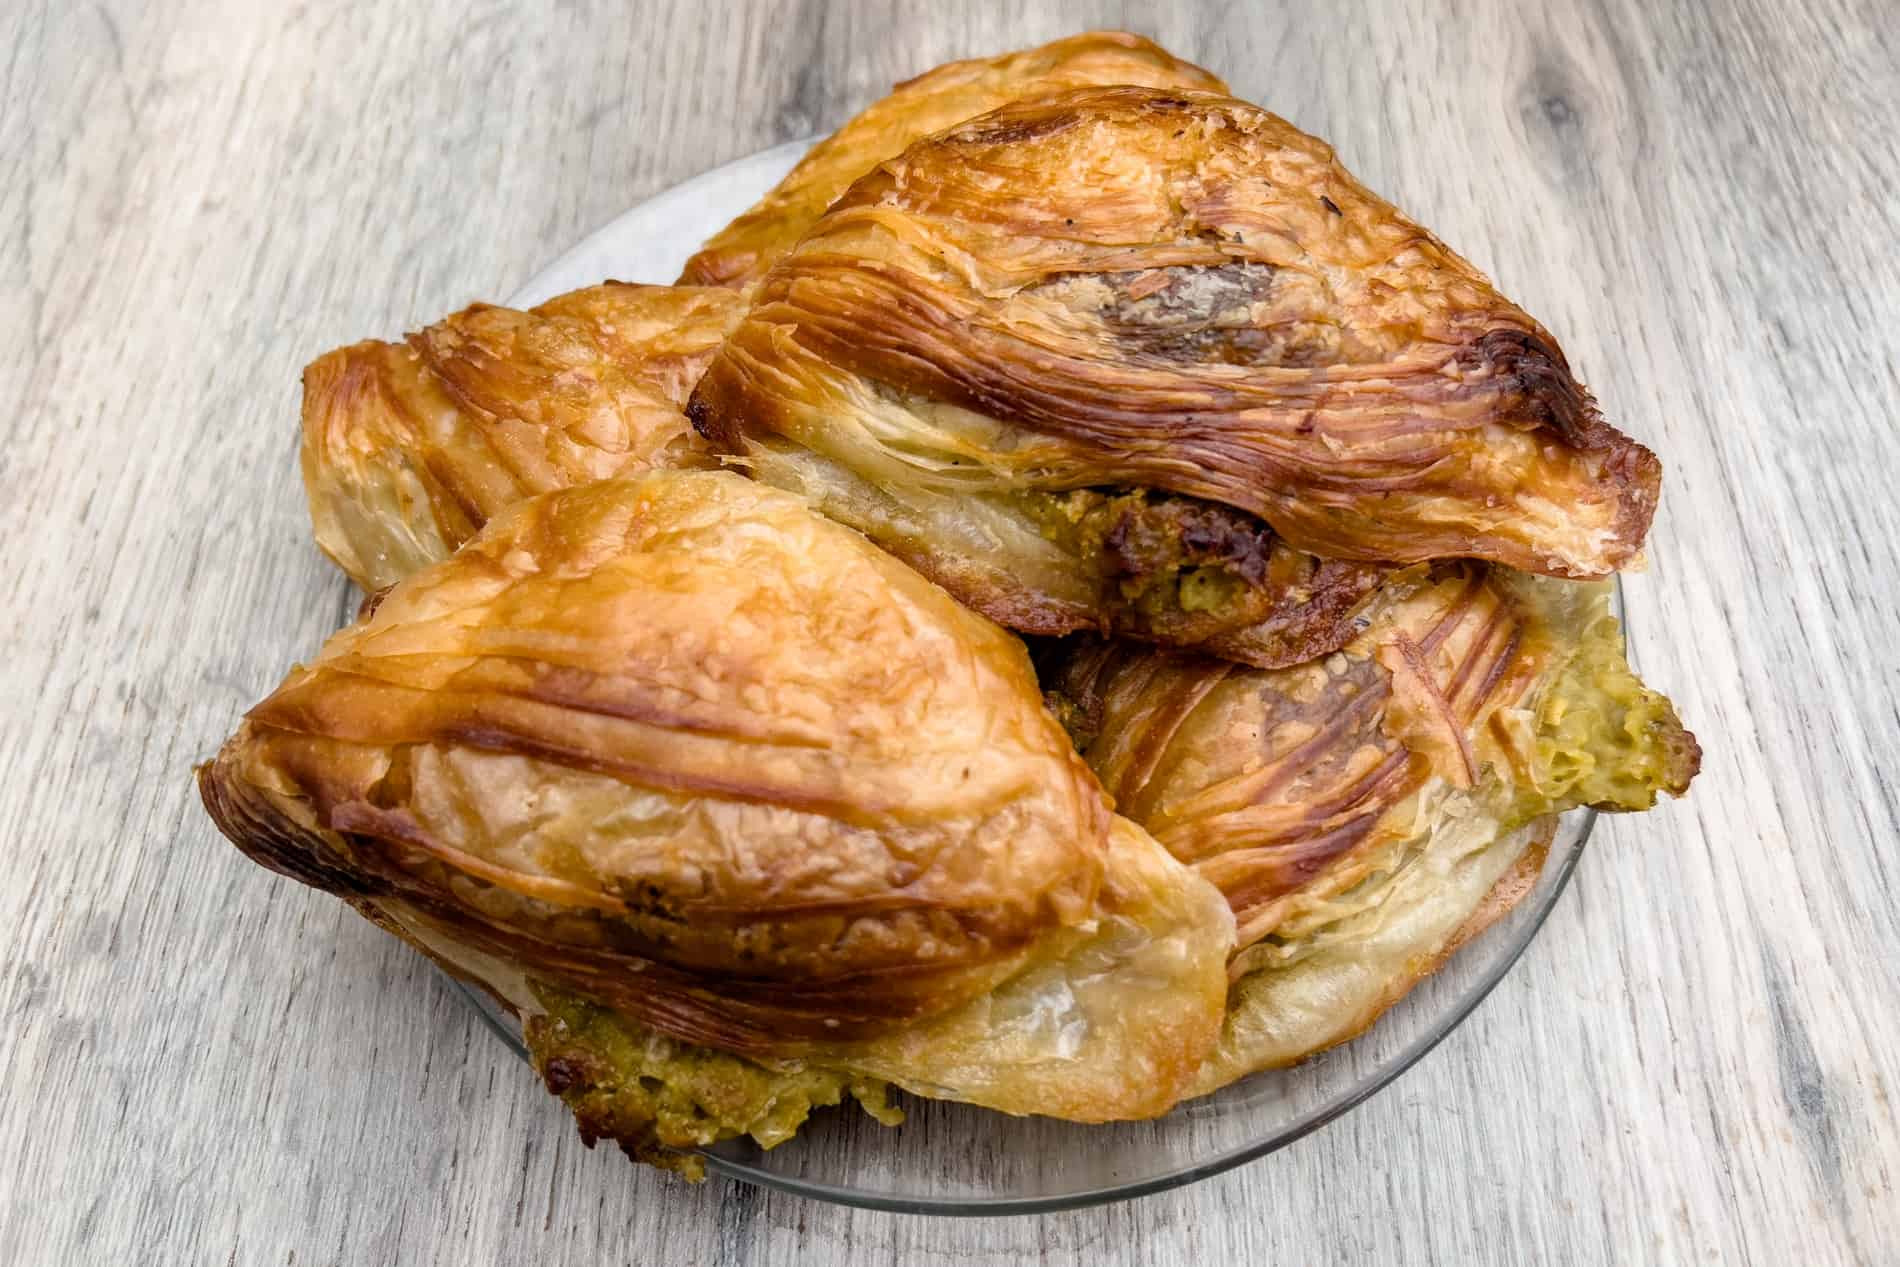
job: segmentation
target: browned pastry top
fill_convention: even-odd
[[[304,373],[302,468],[318,544],[366,589],[378,588],[446,555],[498,512],[527,495],[641,470],[706,465],[706,454],[680,412],[688,393],[742,307],[736,296],[722,289],[667,287],[608,282],[555,298],[529,312],[479,303],[394,343],[370,340],[333,351],[312,363]]]
[[[813,148],[774,190],[712,239],[690,259],[679,280],[682,284],[741,286],[762,276],[855,180],[880,162],[898,155],[912,142],[1013,100],[1091,85],[1133,84],[1154,87],[1224,91],[1225,85],[1213,74],[1177,58],[1149,40],[1123,31],[1085,33],[1035,48],[992,57],[946,63],[901,84]]]
[[[260,704],[201,777],[206,803],[228,836],[262,863],[345,895],[399,901],[453,925],[468,944],[630,1012],[673,1036],[750,1051],[837,1037],[950,1008],[1015,969],[1040,935],[1093,918],[1111,814],[1098,786],[1045,710],[1022,645],[850,531],[823,520],[794,498],[730,474],[698,471],[591,485],[520,502],[451,559],[409,578]]]
[[[1475,829],[1478,843],[1493,840],[1538,817],[1584,805],[1625,810],[1649,808],[1659,792],[1682,795],[1699,767],[1700,749],[1665,698],[1644,686],[1629,669],[1604,586],[1551,580],[1462,562],[1394,576],[1365,616],[1366,627],[1339,652],[1272,672],[1118,642],[1082,639],[1043,647],[1044,684],[1117,808],[1220,889],[1235,911],[1241,952],[1270,935],[1291,943],[1285,921],[1297,912],[1337,915],[1351,908],[1339,895],[1393,868],[1434,837]]]
[[[1260,108],[1214,94],[1134,88],[1087,89],[1007,106],[918,144],[857,182],[760,285],[751,310],[713,362],[692,401],[694,420],[723,449],[777,434],[890,487],[908,483],[1002,496],[1080,487],[1152,487],[1258,514],[1293,546],[1326,557],[1392,563],[1469,556],[1563,577],[1600,577],[1637,558],[1656,504],[1661,468],[1654,455],[1605,423],[1551,336],[1466,262],[1349,176],[1326,145]]]
[[[1087,755],[1122,813],[1143,824],[1180,859],[1195,866],[1229,898],[1239,924],[1241,949],[1274,930],[1289,896],[1307,889],[1381,829],[1392,810],[1437,775],[1469,787],[1480,776],[1479,733],[1485,720],[1533,684],[1542,658],[1537,636],[1526,641],[1525,614],[1479,569],[1453,569],[1381,610],[1360,646],[1308,664],[1268,673],[1202,657],[1161,655],[1126,643],[1097,642],[1066,651],[1052,685],[1091,721]]]

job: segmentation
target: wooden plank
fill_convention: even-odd
[[[1878,0],[1734,0],[1702,6],[1383,2],[1364,6],[822,3],[300,6],[182,0],[169,5],[16,3],[0,15],[0,540],[4,546],[0,753],[0,1054],[0,1260],[11,1262],[869,1262],[1896,1261],[1900,811],[1900,519],[1890,486],[1900,471],[1900,38]],[[693,1189],[580,1146],[564,1116],[433,971],[326,898],[265,875],[220,843],[187,779],[244,708],[339,621],[350,596],[310,545],[293,463],[297,369],[332,344],[414,326],[472,298],[499,296],[618,210],[705,167],[836,123],[896,79],[947,58],[1027,44],[1097,24],[1142,28],[1338,146],[1348,164],[1471,257],[1556,331],[1614,419],[1664,453],[1670,472],[1647,573],[1628,584],[1636,659],[1702,733],[1708,763],[1690,801],[1603,828],[1545,935],[1474,1018],[1397,1087],[1292,1150],[1193,1188],[1095,1212],[966,1223],[844,1211],[717,1181]]]

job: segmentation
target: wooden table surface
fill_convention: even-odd
[[[1900,612],[1900,44],[1890,0],[1309,5],[746,3],[42,3],[14,0],[0,12],[0,520],[4,729],[0,734],[0,1263],[821,1263],[1900,1262],[1900,919]],[[1283,1153],[1186,1190],[1066,1216],[958,1222],[842,1210],[715,1180],[694,1188],[581,1146],[565,1115],[434,970],[324,896],[263,873],[225,845],[200,810],[188,771],[354,600],[311,544],[294,459],[298,368],[333,344],[410,329],[476,298],[498,298],[620,209],[711,165],[834,125],[903,75],[1101,24],[1143,29],[1337,147],[1350,167],[1477,262],[1557,333],[1613,420],[1661,452],[1669,470],[1648,572],[1627,583],[1635,660],[1702,736],[1707,761],[1689,800],[1603,826],[1544,935],[1473,1019],[1390,1091]]]

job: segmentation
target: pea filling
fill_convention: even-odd
[[[747,1134],[768,1149],[792,1137],[814,1108],[838,1105],[847,1092],[877,1121],[895,1126],[904,1115],[886,1101],[887,1084],[838,1072],[803,1067],[776,1070],[734,1054],[678,1042],[624,1015],[558,988],[537,982],[533,988],[546,1013],[529,1019],[524,1034],[536,1070],[575,1115],[587,1145],[611,1138],[633,1159],[675,1171],[696,1182],[704,1177],[705,1161],[690,1150]]]
[[[1028,505],[1044,536],[1061,546],[1098,580],[1100,597],[1113,630],[1176,643],[1198,642],[1257,623],[1273,608],[1269,569],[1277,538],[1267,525],[1246,513],[1198,499],[1140,489],[1083,489],[1031,495]]]

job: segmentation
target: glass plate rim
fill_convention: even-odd
[[[1386,1065],[1342,1094],[1255,1142],[1172,1171],[1086,1191],[1034,1197],[925,1197],[865,1191],[801,1178],[746,1163],[706,1149],[694,1149],[720,1177],[844,1206],[891,1213],[959,1217],[1003,1217],[1065,1212],[1149,1196],[1208,1179],[1286,1148],[1352,1111],[1408,1073],[1470,1018],[1527,951],[1566,891],[1587,846],[1601,812],[1587,807],[1576,811],[1581,826],[1574,846],[1554,862],[1558,869],[1539,904],[1527,910],[1521,933],[1474,986]],[[480,1019],[517,1057],[532,1067],[526,1047],[479,988],[452,976],[448,979],[470,1002]],[[1286,1070],[1263,1070],[1249,1077],[1271,1077]]]

